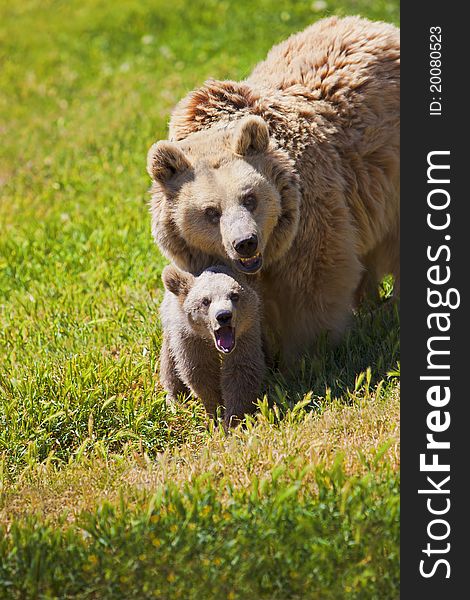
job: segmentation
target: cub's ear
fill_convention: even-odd
[[[243,156],[250,154],[262,153],[267,150],[269,143],[269,130],[266,122],[260,117],[252,115],[243,118],[236,126],[233,136],[233,148],[236,154]]]
[[[147,170],[151,178],[163,184],[167,183],[173,176],[191,166],[189,162],[181,150],[173,143],[166,141],[159,141],[151,146],[148,152],[147,159]]]
[[[167,265],[162,272],[162,278],[165,288],[176,296],[186,296],[190,290],[194,282],[195,278],[192,274],[179,269],[173,265]]]

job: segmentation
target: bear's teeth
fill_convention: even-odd
[[[258,260],[258,259],[260,255],[259,253],[254,256],[246,259],[240,259],[243,264],[249,266]]]

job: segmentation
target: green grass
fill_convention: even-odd
[[[244,431],[225,438],[222,432],[208,428],[203,409],[193,400],[175,407],[167,405],[158,381],[158,356],[161,339],[157,313],[162,294],[160,276],[164,263],[150,236],[145,156],[150,143],[164,137],[171,108],[185,93],[209,77],[241,79],[274,43],[326,14],[356,14],[398,23],[399,1],[349,0],[320,2],[279,0],[173,1],[170,6],[161,0],[10,1],[0,8],[0,598],[322,598],[398,598],[398,466],[397,449],[399,326],[397,311],[386,303],[376,310],[362,309],[342,345],[333,351],[319,345],[317,358],[305,358],[287,380],[278,373],[271,373],[259,414]]]
[[[347,487],[344,472],[339,462],[332,468],[314,467],[315,490],[312,485],[303,490],[303,477],[308,468],[293,470],[288,479],[279,484],[280,469],[273,469],[269,477],[242,490],[228,490],[225,503],[219,499],[221,488],[208,477],[194,480],[182,490],[170,484],[130,509],[123,500],[116,506],[105,503],[94,513],[83,513],[78,522],[80,529],[67,527],[60,531],[32,517],[12,526],[7,537],[0,544],[0,555],[7,556],[6,566],[0,568],[0,579],[7,590],[11,581],[11,598],[37,597],[134,598],[150,597],[218,600],[222,598],[313,599],[364,598],[364,592],[374,587],[374,598],[398,596],[398,495],[396,477],[388,471],[378,479],[370,475],[349,478]]]

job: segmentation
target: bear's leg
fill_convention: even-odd
[[[213,417],[216,417],[217,407],[221,404],[220,375],[220,361],[217,350],[206,341],[196,337],[184,341],[183,346],[179,351],[180,358],[178,366],[181,376],[194,394],[203,404],[208,414]]]
[[[393,299],[399,300],[400,296],[400,224],[398,222],[380,246],[380,254],[381,262],[383,265],[382,269],[385,270],[386,274],[390,273],[394,276]]]
[[[283,332],[282,351],[280,367],[281,372],[288,375],[297,368],[299,359],[304,355],[321,350],[317,344],[319,339],[325,337],[329,346],[335,346],[340,342],[345,331],[351,323],[352,317],[352,309],[354,290],[357,286],[357,282],[350,290],[348,294],[338,295],[336,303],[328,302],[320,295],[312,296],[308,306],[293,306],[289,314],[287,314],[283,325]]]
[[[393,298],[398,301],[400,297],[400,236],[399,225],[396,230],[387,240],[387,245],[386,247],[389,260],[388,259],[390,273],[394,276]]]
[[[363,259],[363,263],[366,269],[361,283],[356,293],[356,300],[361,300],[367,297],[370,300],[376,301],[378,298],[378,286],[385,275],[391,274],[394,278],[393,298],[396,299],[400,297],[400,257],[399,226],[397,225],[382,241],[378,243],[372,251]]]
[[[170,400],[176,400],[179,394],[189,394],[189,389],[180,378],[177,372],[175,361],[171,353],[169,342],[164,334],[160,356],[160,381],[162,385],[167,392]]]
[[[222,399],[225,410],[224,421],[226,426],[234,426],[245,414],[254,412],[257,398],[266,369],[262,346],[260,332],[255,330],[247,333],[239,338],[235,350],[224,358],[221,375]]]
[[[363,273],[360,283],[355,293],[354,300],[354,308],[358,308],[365,299],[373,304],[377,304],[380,299],[378,284],[379,283],[375,274],[371,274],[369,270],[366,269]]]

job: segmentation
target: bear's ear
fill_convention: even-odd
[[[236,126],[233,136],[233,148],[236,154],[243,156],[250,154],[261,153],[267,150],[269,143],[269,130],[266,122],[260,117],[253,115],[242,118]]]
[[[172,265],[167,265],[162,272],[162,278],[165,288],[176,296],[186,296],[190,290],[194,282],[195,277],[190,273],[183,271]]]
[[[175,175],[191,166],[189,162],[181,150],[173,143],[166,141],[159,141],[151,146],[148,152],[147,159],[147,170],[151,178],[160,183],[165,184]]]

